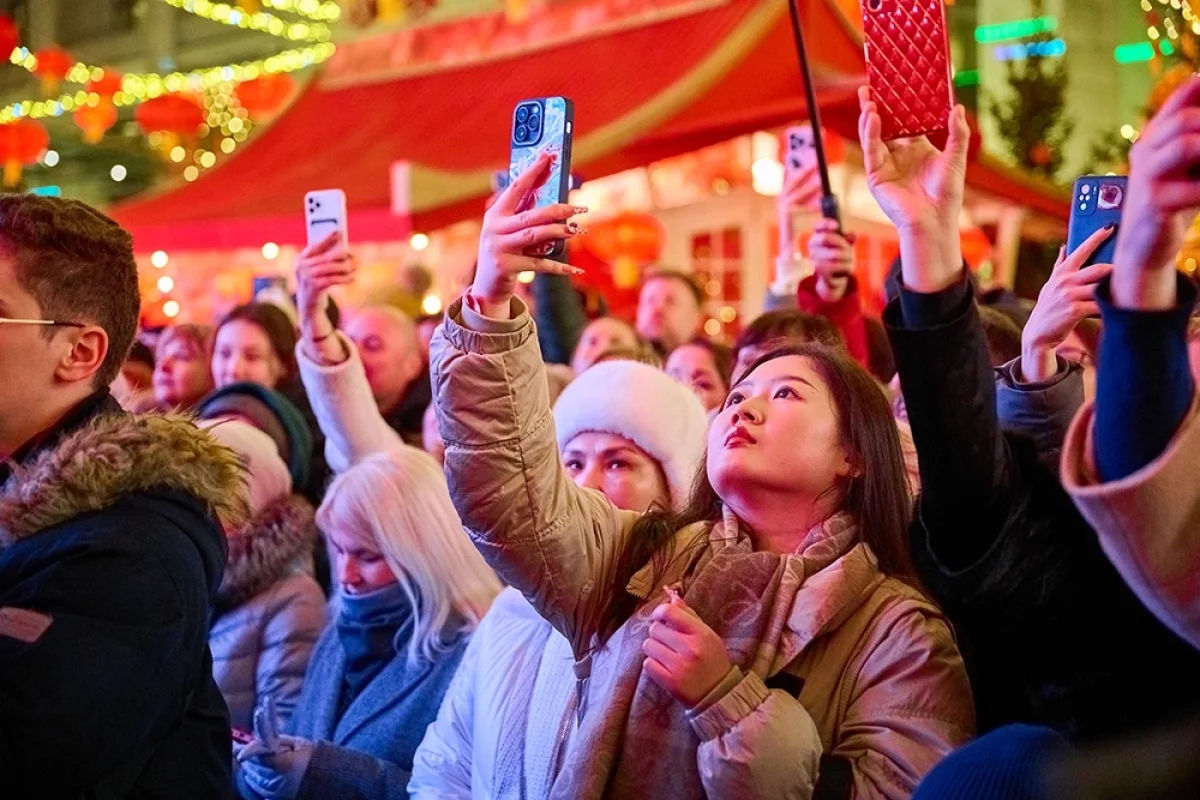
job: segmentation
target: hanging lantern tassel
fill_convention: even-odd
[[[381,22],[398,22],[403,21],[406,17],[406,5],[404,0],[376,0],[377,16],[377,20]]]
[[[4,187],[11,189],[19,185],[23,171],[23,165],[19,160],[10,158],[5,162],[4,171]]]
[[[35,53],[36,65],[32,71],[41,78],[43,91],[46,97],[52,97],[57,93],[60,82],[70,73],[73,63],[73,58],[66,51],[56,47],[46,47]]]
[[[636,287],[640,282],[640,269],[636,259],[628,255],[620,255],[614,261],[612,267],[613,283],[616,288],[626,290]]]
[[[112,102],[102,101],[95,106],[86,105],[78,109],[73,116],[76,124],[83,132],[83,139],[85,143],[93,145],[98,144],[103,138],[107,131],[115,125],[119,114]]]

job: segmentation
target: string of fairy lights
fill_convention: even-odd
[[[224,3],[216,3],[205,0],[159,0],[171,6],[207,20],[222,24],[260,32],[295,42],[327,42],[331,37],[331,31],[325,23],[316,21],[318,15],[327,19],[326,6],[332,6],[333,15],[330,21],[336,20],[341,11],[335,4],[321,4],[314,0],[289,3],[285,0],[279,5],[291,5],[293,12],[306,16],[306,22],[290,22],[265,11],[248,11],[240,7]]]

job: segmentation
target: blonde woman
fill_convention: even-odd
[[[238,790],[247,798],[341,797],[386,798],[405,796],[414,752],[437,712],[470,638],[501,586],[473,548],[452,505],[444,477],[434,458],[404,444],[380,417],[365,382],[356,385],[366,396],[349,398],[370,410],[355,416],[354,423],[376,426],[365,445],[351,452],[342,448],[348,437],[338,410],[347,398],[338,391],[341,368],[357,356],[350,341],[330,327],[325,338],[314,343],[311,314],[305,314],[305,337],[298,350],[302,374],[328,441],[329,462],[339,474],[329,488],[316,518],[329,543],[335,584],[334,619],[317,644],[287,737],[262,736],[239,754]],[[302,267],[320,254],[301,256]],[[302,283],[301,301],[313,296]]]

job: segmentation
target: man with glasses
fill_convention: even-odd
[[[77,201],[5,193],[0,196],[0,512],[0,795],[15,797],[127,797],[218,798],[231,795],[228,713],[213,680],[207,641],[210,598],[221,582],[227,550],[220,525],[234,525],[244,505],[240,466],[233,456],[183,418],[125,415],[108,390],[133,342],[139,315],[137,270],[130,235],[109,219]]]

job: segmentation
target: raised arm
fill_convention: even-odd
[[[326,457],[331,469],[338,474],[371,454],[392,448],[406,446],[399,435],[384,420],[377,407],[356,348],[345,334],[335,329],[328,315],[327,293],[332,286],[352,284],[355,274],[354,258],[336,249],[339,234],[335,232],[322,242],[302,252],[297,258],[297,302],[301,316],[301,339],[295,350],[303,383],[322,432],[326,438]]]
[[[1111,284],[1100,287],[1105,333],[1102,339],[1095,406],[1082,411],[1071,431],[1063,455],[1063,480],[1080,510],[1094,528],[1109,559],[1139,598],[1158,618],[1195,646],[1200,648],[1200,490],[1194,476],[1200,465],[1200,428],[1197,424],[1195,383],[1188,365],[1187,326],[1198,293],[1172,266],[1186,228],[1200,203],[1200,185],[1195,179],[1200,158],[1200,82],[1193,78],[1170,98],[1135,145]]]
[[[954,110],[948,123],[950,136],[944,153],[923,138],[884,143],[881,138],[881,119],[867,89],[863,89],[860,129],[869,188],[898,229],[902,264],[902,296],[884,313],[919,458],[922,490],[919,512],[929,548],[941,563],[957,570],[974,563],[988,551],[1000,532],[1004,514],[985,514],[987,509],[1007,506],[1014,492],[1011,459],[997,419],[995,383],[982,328],[962,262],[958,225],[963,199],[969,131],[961,106]]]
[[[620,552],[636,515],[619,512],[601,494],[577,488],[564,474],[557,446],[545,374],[534,323],[514,292],[518,273],[528,270],[567,275],[574,268],[527,254],[546,241],[572,237],[579,228],[564,221],[579,211],[566,204],[528,210],[528,198],[549,173],[550,158],[544,154],[530,170],[512,183],[485,215],[474,284],[464,299],[450,306],[445,323],[431,345],[431,372],[440,428],[446,446],[445,467],[454,504],[481,554],[506,582],[520,590],[537,610],[571,641],[578,655],[586,651],[610,600],[608,589],[615,579]]]

